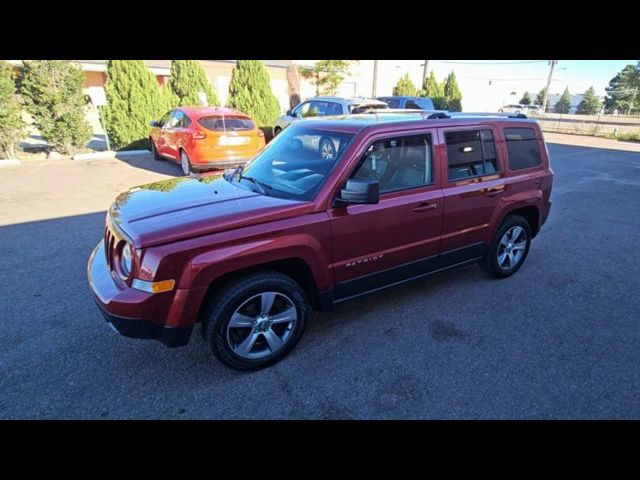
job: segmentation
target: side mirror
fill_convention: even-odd
[[[159,127],[161,126],[159,121],[153,120],[150,123],[149,121],[149,126],[154,127]]]
[[[287,116],[293,116],[293,114],[292,110],[287,110],[286,113]]]
[[[340,194],[336,199],[334,206],[350,204],[377,204],[379,201],[379,184],[377,180],[349,179],[343,189],[342,187]]]

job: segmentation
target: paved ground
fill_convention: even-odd
[[[0,344],[0,418],[640,418],[640,255],[637,250],[640,227],[640,153],[552,144],[548,145],[556,175],[552,213],[523,268],[512,278],[500,281],[487,279],[475,265],[445,273],[313,316],[310,327],[296,350],[276,367],[245,375],[220,366],[197,335],[187,348],[169,350],[158,343],[121,338],[109,330],[91,299],[85,279],[85,266],[88,255],[101,236],[105,210],[118,191],[135,184],[177,174],[178,168],[146,158],[85,162],[61,161],[0,168],[0,322],[3,338]]]

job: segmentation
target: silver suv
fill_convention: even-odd
[[[276,120],[274,128],[274,134],[277,135],[287,126],[291,123],[299,119],[317,116],[344,115],[362,113],[367,110],[376,109],[387,109],[388,105],[384,102],[379,100],[361,97],[350,98],[326,96],[318,96],[301,103]]]

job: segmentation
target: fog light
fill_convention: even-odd
[[[150,282],[138,279],[134,279],[132,283],[132,287],[137,289],[143,291],[150,293],[160,293],[169,291],[173,290],[176,281],[172,279],[155,282]]]

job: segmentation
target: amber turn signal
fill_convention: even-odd
[[[138,279],[134,279],[132,283],[132,287],[149,293],[160,293],[169,291],[173,290],[176,281],[172,279],[155,282],[150,282]]]

